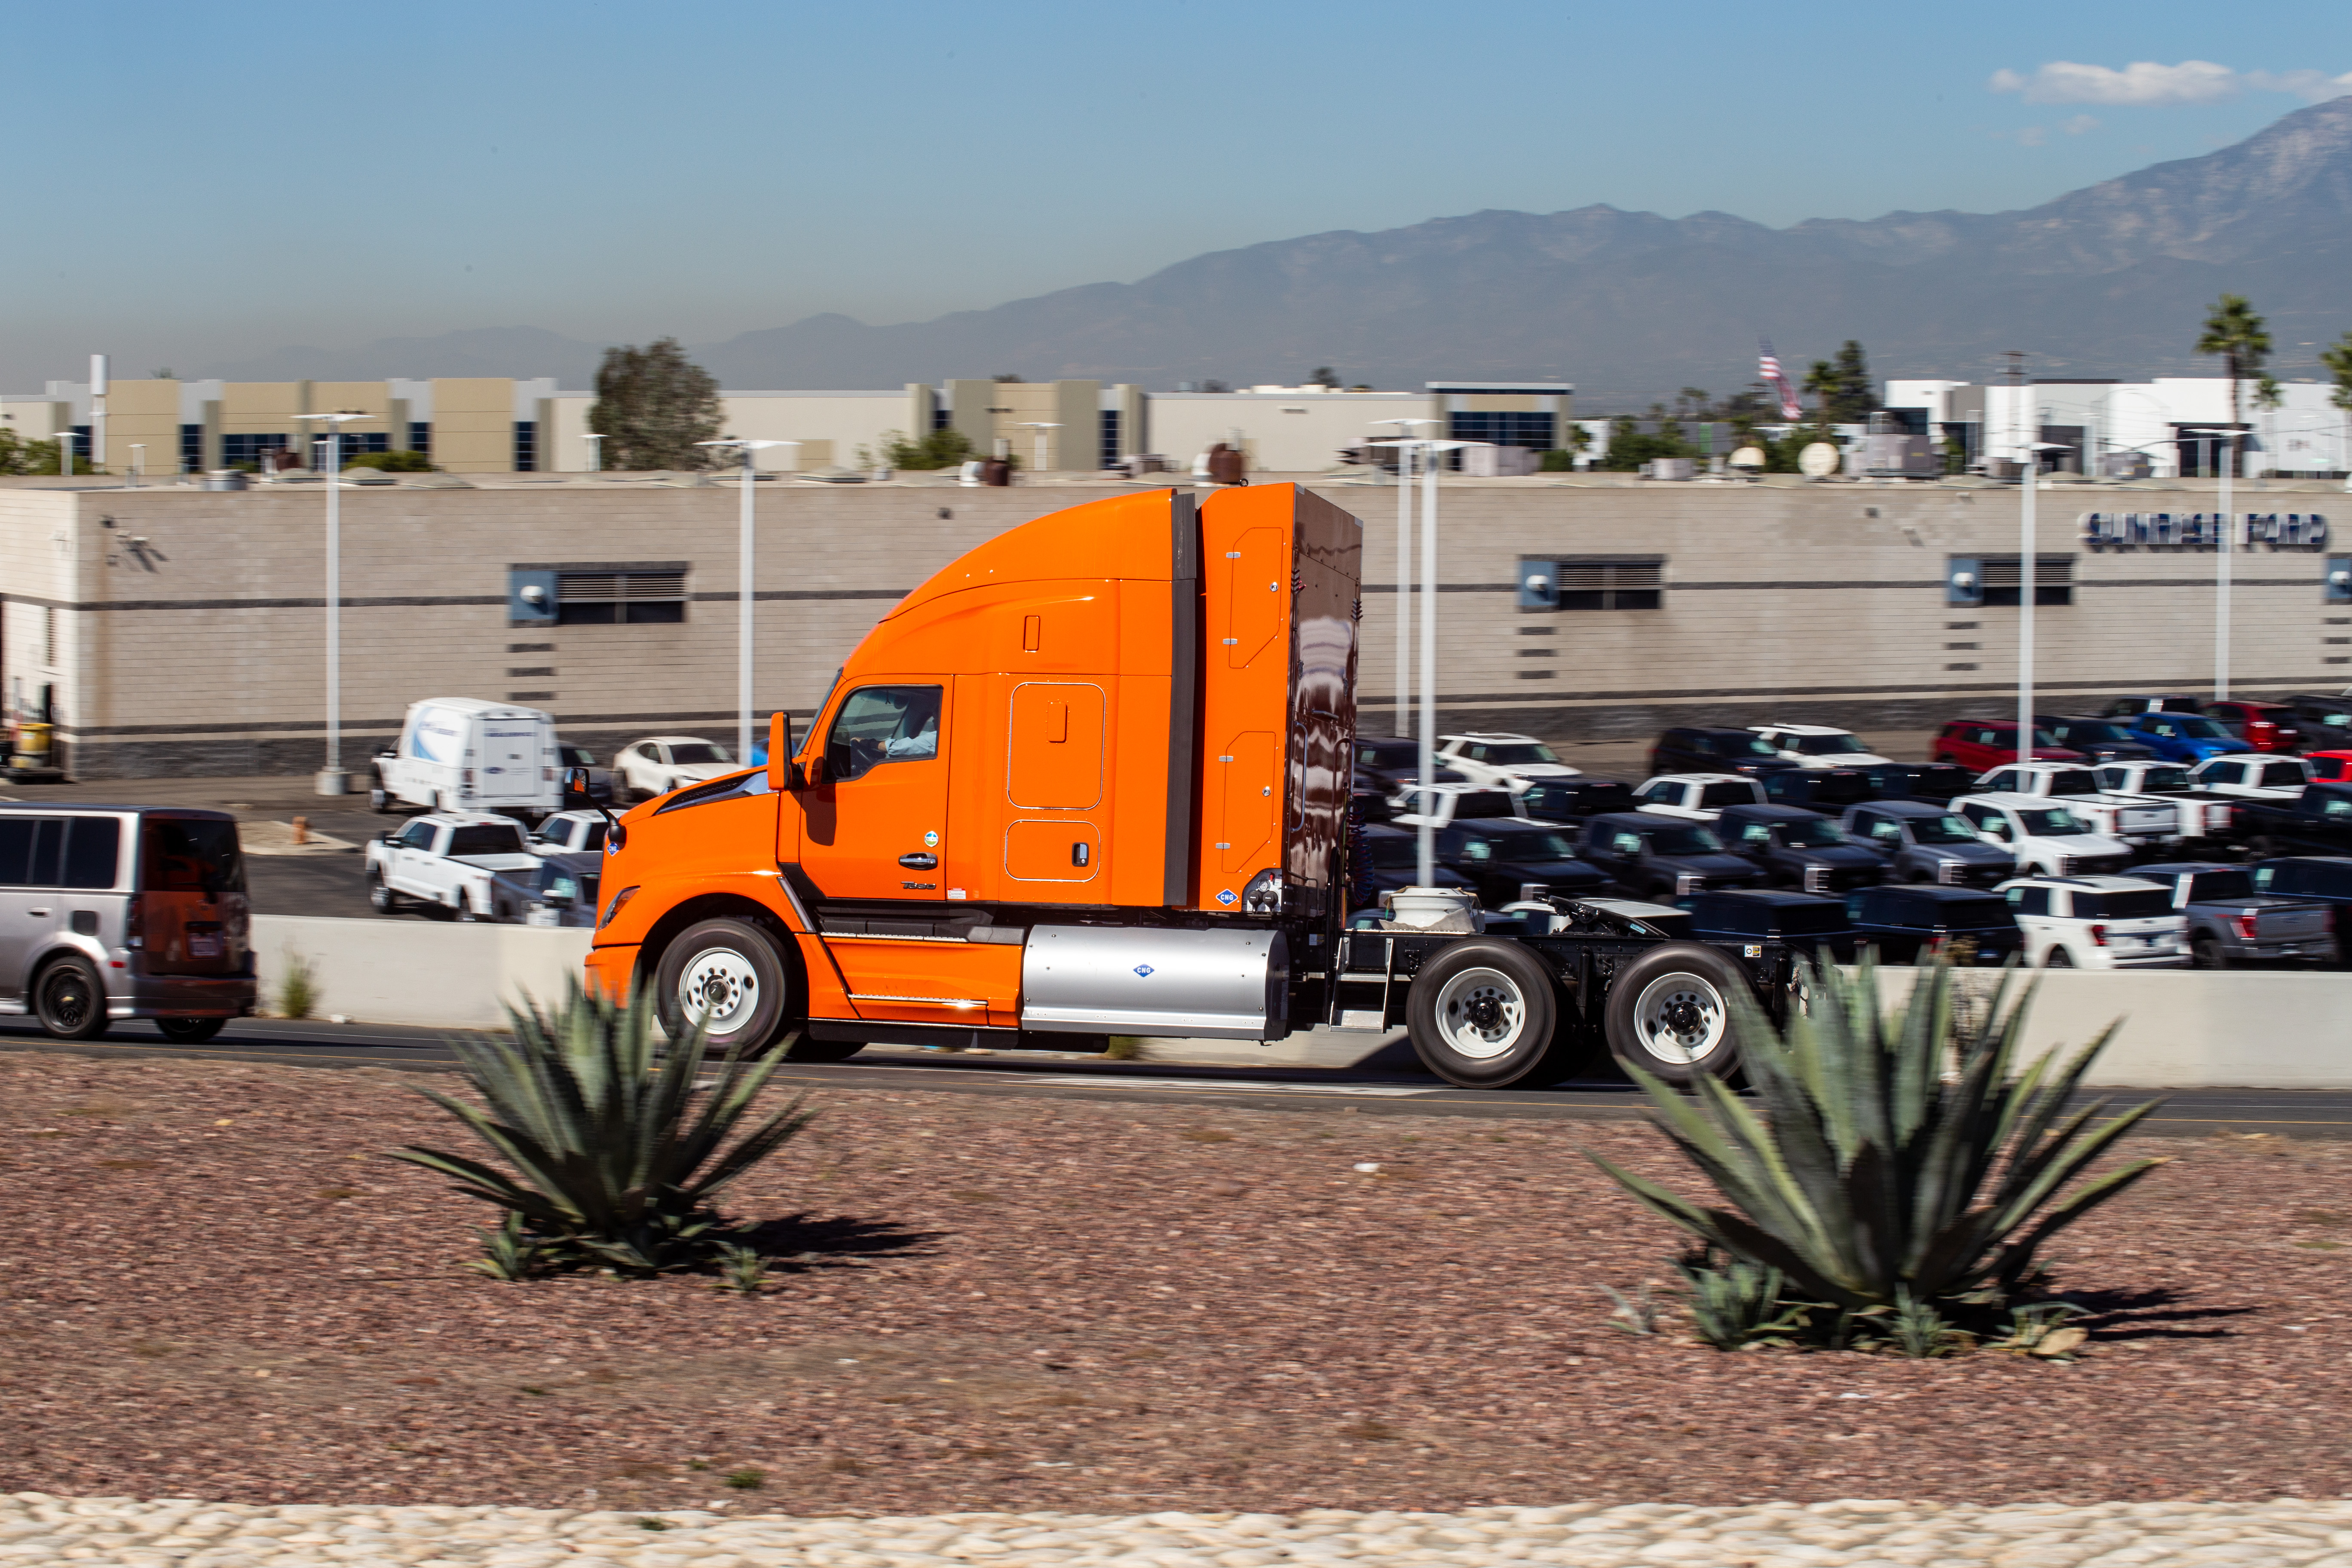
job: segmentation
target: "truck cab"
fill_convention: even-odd
[[[2219,794],[2242,799],[2281,802],[2293,801],[2312,780],[2312,770],[2302,758],[2254,752],[2238,752],[2215,756],[2193,769],[2192,778],[2199,787]]]
[[[1701,773],[1658,775],[1643,782],[1634,792],[1640,811],[1704,822],[1715,820],[1726,807],[1736,805],[1763,805],[1768,800],[1763,784],[1754,777],[1739,773]]]
[[[2010,764],[1991,770],[1978,783],[1986,793],[2009,793],[2062,801],[2097,832],[2138,848],[2179,841],[2179,809],[2172,802],[2106,790],[2095,769],[2086,765],[2041,763]]]

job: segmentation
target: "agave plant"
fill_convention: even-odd
[[[1830,964],[1813,972],[1811,1006],[1778,1036],[1744,996],[1740,1037],[1756,1042],[1743,1058],[1757,1103],[1754,1109],[1710,1077],[1698,1079],[1694,1098],[1632,1068],[1664,1131],[1714,1184],[1726,1206],[1703,1206],[1595,1157],[1598,1164],[1647,1207],[1714,1247],[1786,1276],[1792,1292],[1850,1314],[1910,1311],[1938,1301],[2004,1304],[2035,1276],[2037,1250],[2056,1232],[2134,1184],[2162,1160],[2143,1160],[2058,1195],[2158,1103],[2147,1102],[2094,1128],[2106,1100],[2069,1114],[2064,1107],[2116,1027],[2112,1025],[2069,1063],[2055,1049],[2012,1075],[2032,991],[2010,1005],[2015,976],[2006,973],[1976,1029],[1953,1033],[1949,965],[1922,971],[1902,1012],[1881,1016],[1874,965],[1865,963],[1852,981]]]
[[[730,1054],[720,1058],[707,1091],[697,1093],[707,1055],[699,1030],[657,1059],[650,1001],[644,994],[625,1008],[573,982],[560,1008],[509,1007],[511,1037],[457,1037],[451,1044],[481,1105],[429,1089],[420,1091],[470,1129],[514,1173],[469,1158],[411,1145],[391,1155],[453,1178],[461,1192],[509,1211],[490,1263],[518,1269],[537,1261],[597,1263],[633,1274],[656,1272],[699,1262],[725,1239],[710,1201],[795,1135],[811,1119],[799,1098],[726,1146],[782,1059],[781,1053],[753,1063]]]

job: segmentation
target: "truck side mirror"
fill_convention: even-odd
[[[590,793],[590,773],[585,767],[567,770],[562,795],[562,805],[564,809],[587,809],[593,805]]]
[[[766,763],[768,788],[772,792],[780,793],[799,787],[797,770],[791,760],[793,748],[791,721],[788,714],[780,711],[772,713],[769,729]]]

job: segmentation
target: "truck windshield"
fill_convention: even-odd
[[[2050,775],[2050,786],[2045,793],[2053,796],[2090,795],[2102,793],[2096,776],[2090,769],[2063,769]]]
[[[1702,825],[1691,824],[1649,829],[1643,836],[1652,853],[1664,855],[1692,855],[1719,852],[1722,848],[1721,842],[1711,830]]]
[[[1710,808],[1753,804],[1757,797],[1757,792],[1751,784],[1742,782],[1712,784],[1702,786],[1698,805],[1704,808]]]
[[[1955,815],[1947,814],[1938,817],[1915,819],[1912,827],[1914,841],[1923,845],[1947,845],[1977,842],[1978,837],[1966,820]]]
[[[2026,833],[2038,836],[2085,835],[2091,830],[2083,822],[2062,806],[2043,809],[2022,809],[2016,813]]]
[[[2262,770],[2261,787],[2273,788],[2298,788],[2310,782],[2305,764],[2299,762],[2278,762],[2265,764]]]
[[[144,890],[211,893],[243,893],[247,888],[237,832],[234,822],[150,816],[142,821],[141,831],[141,886]]]
[[[559,746],[562,765],[568,768],[580,767],[593,767],[597,765],[596,759],[593,752],[584,748],[564,742]]]
[[[1559,759],[1547,745],[1535,742],[1491,745],[1486,746],[1484,761],[1491,764],[1506,766],[1559,763]]]
[[[1778,750],[1760,736],[1751,733],[1721,736],[1712,748],[1716,754],[1733,757],[1747,756],[1778,757]]]
[[[1820,847],[1846,843],[1845,836],[1836,826],[1825,820],[1801,820],[1782,824],[1779,829],[1780,841],[1786,847]]]
[[[448,855],[453,858],[458,857],[524,853],[522,832],[518,824],[465,826],[454,828]]]
[[[2157,889],[2139,889],[2100,892],[2075,892],[2073,896],[2073,912],[2078,918],[2111,921],[2158,918],[2173,914],[2169,895]]]
[[[1791,748],[1804,756],[1827,756],[1866,753],[1866,748],[1857,736],[1848,733],[1791,737]]]
[[[2208,740],[2226,740],[2233,738],[2214,721],[2200,716],[2182,715],[2169,718],[2168,721],[2170,732],[2184,738]]]
[[[1513,797],[1508,792],[1501,790],[1462,791],[1456,797],[1454,816],[1457,820],[1507,817],[1517,816]]]
[[[2142,773],[2137,788],[2142,793],[2168,793],[2190,791],[2197,787],[2186,769],[2175,766],[2148,767]]]
[[[1488,839],[1499,858],[1524,861],[1569,859],[1575,858],[1576,847],[1569,836],[1559,831],[1538,831],[1496,834]]]
[[[2242,899],[2254,896],[2251,876],[2245,870],[2231,869],[2198,873],[2193,876],[2190,896],[2191,901],[2223,900]]]

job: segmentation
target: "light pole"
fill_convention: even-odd
[[[779,447],[797,447],[801,442],[725,438],[696,443],[703,447],[732,447],[741,452],[740,498],[739,518],[739,761],[748,767],[751,752],[752,722],[755,529],[754,508],[755,481],[754,455],[757,450]]]
[[[2237,439],[2235,424],[2226,427],[2189,426],[2202,433],[2217,430],[2221,459],[2219,491],[2220,535],[2217,547],[2214,662],[2216,702],[2227,700],[2230,693],[2233,512],[2233,450]]]
[[[590,444],[591,457],[590,472],[601,472],[601,444],[604,437],[602,434],[589,433],[583,437]]]
[[[2018,717],[2016,762],[2024,763],[2034,760],[2035,606],[2038,584],[2037,532],[2037,498],[2041,451],[2065,449],[2062,443],[2025,442],[2021,486],[2021,527]]]
[[[1022,427],[1032,428],[1035,433],[1033,443],[1033,472],[1042,472],[1046,468],[1048,454],[1048,437],[1045,432],[1063,427],[1058,422],[1021,422]]]
[[[349,777],[341,765],[340,698],[340,425],[369,416],[352,412],[297,415],[299,419],[327,424],[325,607],[326,611],[326,744],[324,767],[315,777],[315,792],[321,795],[340,795],[348,792]]]
[[[102,468],[106,458],[107,402],[109,388],[109,356],[103,353],[90,355],[90,370],[92,402],[92,433],[91,468],[94,473]]]
[[[1421,710],[1418,731],[1418,795],[1421,821],[1417,833],[1416,888],[1431,888],[1434,879],[1433,827],[1430,818],[1433,809],[1436,659],[1437,528],[1437,472],[1442,453],[1459,449],[1469,443],[1417,438],[1394,444],[1419,453],[1423,458],[1423,499],[1420,550],[1419,671]]]
[[[126,488],[137,489],[143,464],[144,443],[132,443],[128,446],[131,455],[128,471]]]
[[[1411,427],[1438,423],[1433,418],[1394,418],[1371,421],[1374,425],[1393,425],[1401,427],[1401,439],[1373,444],[1396,447],[1399,464],[1396,565],[1395,700],[1394,726],[1397,735],[1409,733],[1412,726],[1410,657],[1412,624],[1410,589],[1412,580],[1411,559],[1412,453]]]

